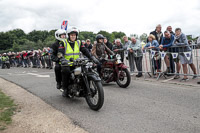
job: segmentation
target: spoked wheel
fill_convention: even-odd
[[[102,86],[103,85],[107,84],[105,83],[107,82],[103,79],[101,79]]]
[[[86,98],[87,103],[91,109],[97,111],[102,108],[104,101],[104,93],[103,88],[101,82],[101,81],[96,82],[92,80],[89,81],[89,86],[91,91],[91,95],[87,95]]]
[[[129,86],[131,79],[131,77],[129,71],[126,69],[121,69],[123,70],[119,70],[118,78],[116,82],[117,82],[117,83],[120,87],[125,88]]]
[[[6,66],[3,62],[2,64],[2,69],[5,69],[5,65]]]

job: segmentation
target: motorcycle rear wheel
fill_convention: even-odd
[[[104,94],[103,87],[101,81],[98,81],[96,82],[92,80],[90,80],[89,83],[90,88],[91,92],[91,95],[87,95],[85,98],[87,103],[91,109],[97,111],[102,108],[104,101]],[[97,100],[96,98],[97,96]]]

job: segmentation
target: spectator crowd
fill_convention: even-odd
[[[182,66],[183,74],[181,81],[185,81],[189,80],[188,75],[188,66],[190,67],[193,73],[192,79],[196,79],[198,77],[197,73],[197,69],[193,62],[192,50],[190,44],[187,39],[186,35],[182,32],[181,28],[177,28],[173,31],[172,27],[168,26],[164,32],[162,32],[162,28],[160,24],[156,26],[155,30],[150,33],[146,41],[145,45],[141,45],[141,41],[134,37],[129,38],[125,35],[123,38],[124,45],[121,40],[117,38],[112,44],[106,37],[104,40],[104,44],[113,52],[121,55],[121,62],[128,62],[130,70],[130,73],[132,76],[136,69],[137,69],[138,74],[135,76],[139,77],[143,77],[143,65],[144,67],[143,60],[144,52],[149,51],[152,57],[150,61],[154,77],[156,78],[162,74],[166,76],[174,76],[174,79],[178,79],[182,77],[179,75]],[[2,65],[2,57],[7,56],[9,60],[11,67],[22,67],[27,68],[27,67],[53,69],[53,63],[51,60],[51,48],[46,47],[42,49],[35,50],[16,52],[0,53],[0,65]],[[82,45],[83,43],[88,50],[92,53],[93,45],[97,43],[95,40],[92,45],[90,38],[86,40],[82,40]],[[162,53],[165,53],[163,58],[166,66],[166,70],[164,71],[161,70],[161,64]],[[197,42],[197,45],[200,45],[200,37]],[[176,52],[178,54],[172,54]]]

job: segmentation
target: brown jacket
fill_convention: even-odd
[[[106,54],[110,54],[113,55],[114,53],[103,43],[98,43],[94,45],[92,49],[92,55],[96,57],[97,58],[101,58],[102,56],[104,59]]]

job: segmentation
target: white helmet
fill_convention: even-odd
[[[77,34],[76,35],[78,39],[79,30],[75,27],[71,27],[73,28],[69,28],[67,31],[67,32],[69,38],[69,34],[73,33]]]
[[[56,39],[61,41],[64,40],[64,39],[60,37],[60,35],[65,34],[66,36],[66,31],[63,29],[58,29],[55,33],[55,37]]]

